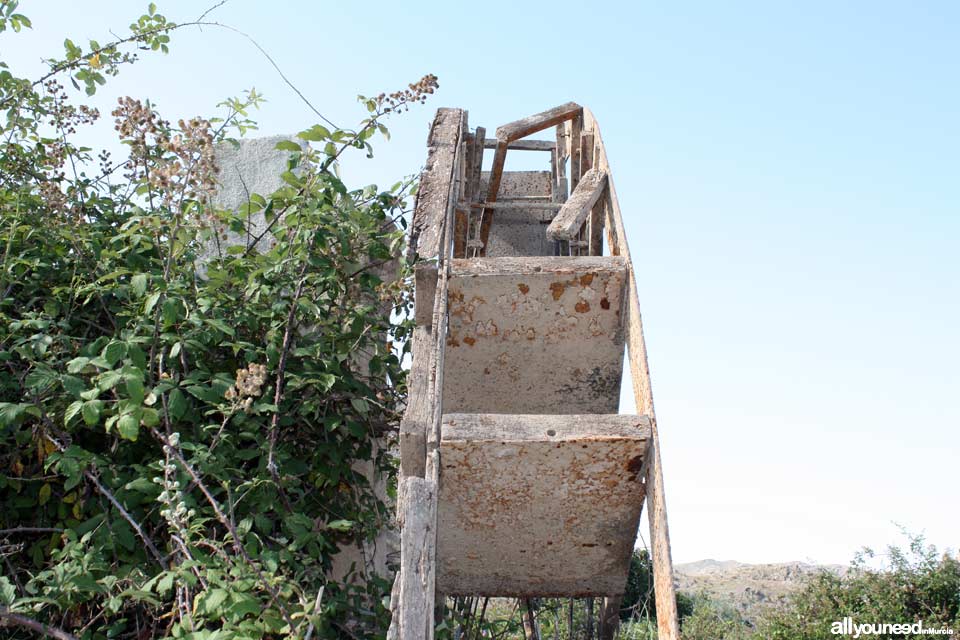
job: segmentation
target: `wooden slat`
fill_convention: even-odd
[[[583,117],[575,117],[570,122],[570,135],[569,139],[570,149],[570,185],[571,189],[575,189],[582,175],[581,162],[581,136],[583,121]]]
[[[499,140],[499,136],[489,178],[486,202],[491,203],[496,202],[502,177],[505,161],[507,149],[507,142]],[[481,255],[485,255],[489,240],[490,229],[492,225],[494,210],[490,208],[483,209],[480,233],[480,239],[483,244],[481,251]]]
[[[398,490],[398,516],[401,533],[401,554],[398,605],[394,625],[399,620],[397,637],[401,640],[431,640],[434,636],[435,573],[437,484],[434,480],[414,477],[400,479]]]
[[[582,107],[574,102],[569,102],[552,109],[515,121],[497,128],[496,135],[498,141],[511,142],[577,117],[582,115]]]
[[[431,355],[434,339],[429,326],[416,326],[414,330],[412,340],[412,365],[407,377],[408,389],[407,405],[400,423],[399,435],[400,445],[400,472],[402,477],[423,477],[425,472],[426,458],[426,433],[432,417],[431,388],[429,384],[429,377]]]
[[[561,208],[562,203],[552,202],[541,200],[521,201],[523,200],[511,200],[507,201],[488,203],[479,202],[468,205],[472,208],[504,209],[509,210],[549,210],[556,211]]]
[[[563,205],[545,232],[550,240],[568,240],[575,239],[591,211],[602,195],[607,183],[607,173],[593,169],[586,173],[569,198]]]
[[[666,508],[659,440],[652,393],[647,355],[637,292],[636,277],[632,265],[621,214],[612,178],[608,178],[607,191],[608,195],[607,228],[611,254],[624,256],[631,266],[628,271],[626,315],[628,356],[637,411],[651,417],[651,446],[649,451],[644,488],[648,502],[648,519],[650,526],[651,559],[653,567],[659,640],[679,640],[680,636]],[[594,133],[597,150],[594,168],[609,172],[609,166],[599,129],[591,112],[584,109],[585,123]]]
[[[603,254],[603,235],[606,205],[606,198],[601,197],[591,210],[589,225],[588,252],[590,256],[599,256]]]
[[[522,140],[513,141],[508,144],[508,150],[544,151],[553,151],[556,147],[555,141],[545,140]],[[496,139],[488,139],[483,142],[485,148],[492,149],[496,148],[497,143]]]
[[[473,150],[476,143],[473,135],[466,131],[461,144],[463,150],[459,173],[460,191],[463,195],[462,199],[469,201],[470,197],[466,192],[469,188],[469,177],[473,174],[472,164],[475,158]],[[466,244],[468,232],[469,212],[467,208],[458,207],[454,216],[453,256],[466,258]]]
[[[437,111],[428,136],[428,155],[426,165],[421,176],[411,228],[410,251],[418,253],[421,258],[429,259],[437,256],[444,219],[447,213],[447,204],[456,185],[455,177],[458,170],[454,162],[463,132],[462,121],[464,117],[464,110],[442,108]]]
[[[481,197],[480,190],[480,182],[482,170],[483,154],[488,142],[493,142],[495,147],[495,141],[488,141],[485,136],[485,128],[481,127],[477,127],[474,136],[475,142],[473,150],[473,159],[471,163],[471,172],[468,178],[468,186],[465,199],[469,202]]]
[[[554,201],[562,203],[567,199],[568,191],[568,187],[566,175],[566,161],[567,157],[565,123],[561,123],[556,126],[556,139],[554,185],[553,191]]]

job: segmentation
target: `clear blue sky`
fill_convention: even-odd
[[[375,161],[351,161],[345,171],[353,181],[387,183],[422,166],[427,125],[436,106],[467,107],[471,124],[492,127],[571,99],[591,107],[602,126],[638,275],[660,427],[675,561],[718,560],[846,562],[860,545],[881,546],[897,539],[895,521],[941,545],[956,548],[960,529],[957,468],[960,455],[960,82],[960,4],[952,2],[744,2],[628,3],[272,2],[232,0],[212,16],[252,34],[318,108],[337,123],[354,123],[363,116],[354,95],[394,90],[428,72],[439,75],[441,88],[432,101],[392,122],[393,141],[379,144]],[[151,97],[170,118],[208,113],[219,100],[254,85],[271,100],[258,115],[263,133],[292,133],[315,121],[252,45],[234,34],[210,28],[177,33],[169,57],[147,55],[139,70],[113,82],[100,101],[108,111],[117,94]],[[136,1],[100,0],[94,3],[22,2],[35,32],[0,40],[4,55],[21,73],[39,69],[39,55],[59,50],[63,37],[109,39],[108,29],[122,30],[142,9]],[[207,3],[160,0],[160,11],[180,22],[196,17]],[[108,124],[98,130],[100,144],[112,133]]]

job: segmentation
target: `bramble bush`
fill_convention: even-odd
[[[927,544],[922,536],[908,535],[907,547],[888,546],[882,567],[874,566],[875,552],[867,548],[857,555],[845,575],[823,572],[813,578],[782,607],[771,610],[758,626],[761,637],[777,640],[811,640],[835,638],[831,631],[831,623],[850,617],[857,623],[912,624],[921,620],[924,627],[952,629],[960,633],[960,559]]]
[[[119,162],[75,143],[77,132],[102,116],[63,85],[91,95],[145,50],[167,51],[172,32],[185,26],[170,22],[152,5],[123,38],[106,45],[65,43],[65,56],[48,61],[49,71],[39,79],[20,78],[0,61],[0,500],[0,635],[6,638],[194,638],[379,637],[385,632],[389,583],[379,575],[341,585],[326,578],[338,548],[372,539],[389,521],[388,510],[376,496],[363,463],[392,478],[393,464],[385,452],[406,386],[401,361],[410,300],[401,248],[410,179],[385,190],[349,188],[339,177],[338,164],[346,152],[371,152],[372,136],[386,133],[383,117],[423,101],[437,86],[433,75],[395,94],[361,100],[369,113],[354,131],[316,125],[298,135],[316,149],[283,142],[290,159],[283,187],[271,194],[252,194],[240,211],[219,210],[211,198],[216,185],[215,146],[256,126],[247,115],[263,99],[255,92],[225,102],[223,117],[167,121],[150,102],[122,97],[111,115],[130,157]],[[7,38],[32,24],[11,0],[0,0],[0,31]],[[252,216],[263,216],[269,233],[254,233]],[[230,246],[226,235],[247,240]]]

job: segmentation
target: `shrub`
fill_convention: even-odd
[[[123,97],[112,115],[131,156],[120,163],[74,144],[75,131],[101,117],[95,109],[75,104],[63,84],[68,80],[89,95],[136,58],[125,46],[166,51],[174,26],[151,6],[126,37],[105,46],[92,41],[84,48],[66,40],[66,52],[39,81],[17,77],[4,64],[0,70],[0,177],[0,468],[0,544],[4,558],[0,589],[0,624],[9,638],[28,638],[38,629],[85,638],[223,638],[381,636],[387,620],[385,579],[371,575],[357,586],[328,583],[326,576],[338,547],[369,539],[388,523],[388,513],[357,464],[367,462],[389,476],[393,464],[376,441],[389,435],[406,385],[399,355],[389,344],[406,340],[407,323],[391,324],[388,311],[402,318],[410,305],[401,263],[397,280],[377,275],[399,253],[409,180],[387,190],[350,188],[338,177],[337,162],[346,151],[369,149],[385,115],[426,98],[437,84],[432,76],[396,94],[363,101],[370,114],[355,131],[315,126],[298,135],[319,150],[281,143],[291,154],[284,187],[271,194],[254,194],[240,211],[219,210],[211,200],[216,174],[214,146],[254,126],[246,114],[262,100],[256,93],[226,101],[222,118],[166,121],[151,103]],[[13,1],[0,0],[0,31],[31,27]],[[253,215],[264,215],[270,232],[259,245],[249,224]],[[247,241],[226,247],[229,232]]]
[[[935,547],[926,544],[921,536],[910,536],[906,549],[890,546],[882,566],[871,565],[877,555],[868,548],[858,554],[845,576],[824,572],[811,579],[805,587],[790,598],[785,606],[771,611],[759,625],[762,637],[784,640],[832,638],[831,624],[850,616],[855,623],[912,623],[922,620],[925,627],[960,629],[960,562],[948,554],[940,554]]]

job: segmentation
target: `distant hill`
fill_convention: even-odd
[[[713,599],[733,606],[749,619],[753,619],[761,607],[780,602],[785,596],[799,588],[807,578],[821,571],[828,571],[838,574],[845,572],[846,568],[840,565],[818,565],[799,562],[764,564],[750,564],[733,561],[719,561],[710,559],[675,565],[674,569],[678,589],[689,594],[705,593]]]

